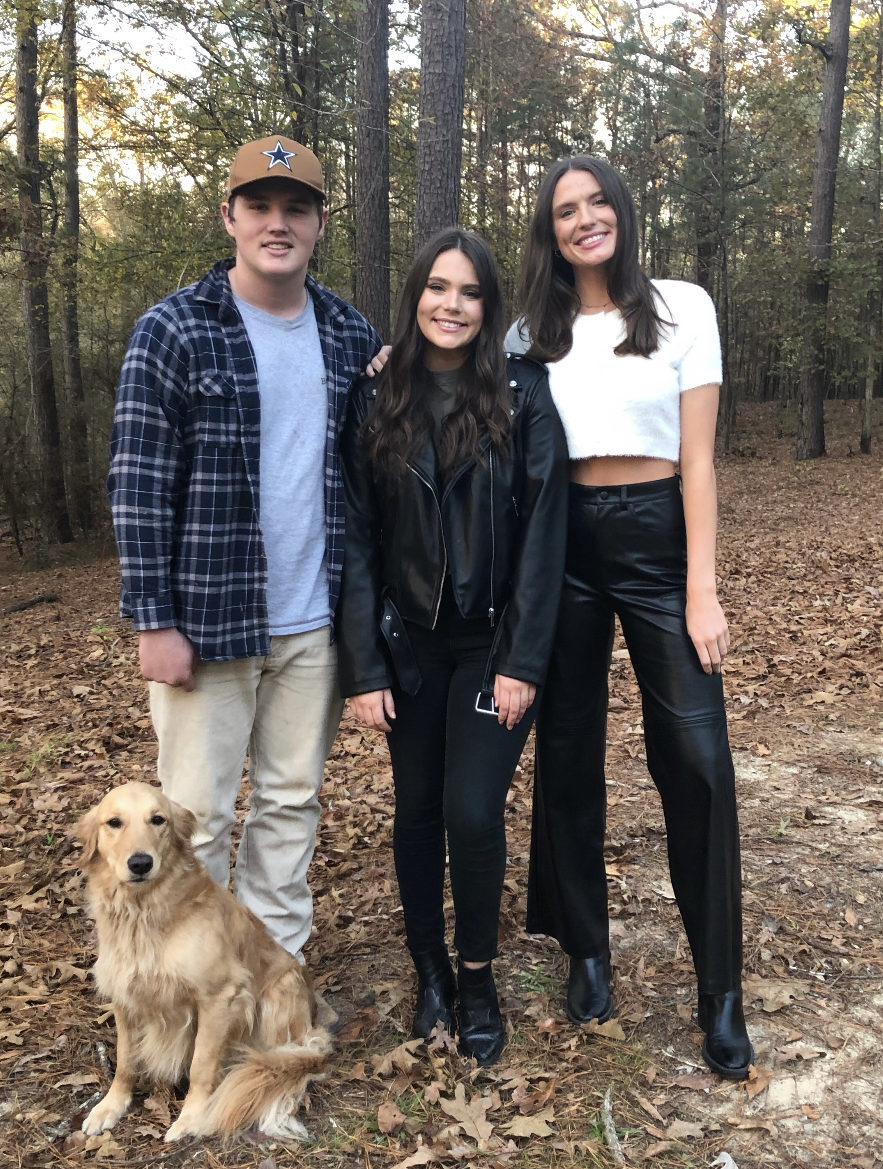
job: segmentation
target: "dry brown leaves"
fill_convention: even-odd
[[[553,943],[523,933],[532,763],[529,746],[508,803],[509,857],[497,974],[510,1040],[498,1066],[480,1071],[462,1060],[445,1034],[428,1043],[408,1038],[413,981],[405,956],[391,853],[392,797],[385,743],[346,720],[329,763],[315,864],[316,930],[309,957],[320,988],[342,1015],[336,1070],[310,1093],[309,1147],[270,1146],[254,1133],[227,1147],[208,1141],[167,1148],[160,1138],[179,1105],[170,1092],[143,1098],[111,1134],[87,1140],[78,1130],[84,1111],[112,1074],[114,1031],[109,1005],[96,1001],[88,973],[94,950],[69,828],[83,809],[117,781],[153,777],[156,752],[130,633],[116,617],[116,569],[112,558],[23,571],[0,540],[0,609],[45,592],[60,599],[2,617],[0,675],[0,977],[2,1165],[35,1167],[101,1164],[399,1169],[432,1164],[531,1169],[615,1164],[604,1126],[604,1096],[625,1163],[670,1167],[778,1165],[870,1169],[881,1164],[879,1019],[883,992],[881,896],[883,781],[881,610],[883,540],[881,460],[844,454],[854,420],[843,406],[829,459],[797,467],[782,443],[771,457],[731,456],[720,464],[722,597],[734,637],[725,677],[740,795],[745,883],[746,1007],[758,1062],[746,1084],[724,1084],[702,1064],[690,959],[668,883],[662,815],[645,770],[640,708],[623,646],[614,654],[609,755],[610,807],[608,873],[619,1005],[614,1022],[575,1030],[561,1011],[565,964]]]

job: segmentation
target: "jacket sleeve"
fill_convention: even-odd
[[[523,487],[518,504],[521,515],[520,538],[509,601],[504,615],[493,666],[494,672],[537,684],[544,682],[553,640],[564,571],[567,524],[568,456],[565,435],[548,387],[546,371],[537,369],[529,375],[537,379],[526,392],[519,420],[521,469]]]
[[[346,513],[345,547],[341,593],[337,609],[336,625],[341,693],[345,697],[391,687],[392,676],[380,627],[380,612],[382,592],[381,569],[381,523],[372,473],[360,432],[367,410],[365,379],[361,379],[353,390],[341,442],[341,464]]]
[[[188,379],[188,357],[175,330],[155,308],[137,322],[121,370],[115,408],[107,486],[122,575],[122,613],[133,617],[136,630],[175,626],[176,620],[170,577],[176,504],[185,472],[185,459],[181,433],[181,417]]]

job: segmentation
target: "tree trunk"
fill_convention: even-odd
[[[357,63],[357,96],[356,207],[355,219],[356,246],[355,303],[384,338],[389,334],[390,296],[389,137],[389,84],[388,51],[389,21],[388,0],[363,0],[356,17]]]
[[[705,232],[699,232],[697,243],[698,282],[711,294],[716,293],[722,356],[723,379],[719,415],[720,442],[723,453],[729,453],[736,420],[737,404],[734,381],[730,364],[730,339],[728,230],[727,115],[727,69],[726,42],[728,13],[726,0],[718,0],[712,26],[712,41],[704,92],[705,133],[709,148],[707,159],[708,179],[703,192],[707,214],[704,219]]]
[[[798,395],[798,425],[796,457],[801,460],[825,455],[824,417],[826,320],[830,278],[830,266],[835,190],[847,63],[851,0],[831,0],[829,39],[823,48],[826,64],[814,166],[809,244],[809,267],[805,290],[804,352]]]
[[[869,293],[870,330],[860,442],[861,453],[870,455],[872,447],[873,404],[881,320],[883,316],[883,255],[878,255],[876,287],[872,287]],[[876,236],[879,241],[883,230],[883,127],[881,123],[883,119],[883,0],[881,0],[878,12],[878,37],[875,76],[874,143],[876,163],[875,205],[876,211]]]
[[[304,61],[304,0],[283,0],[282,21],[274,21],[274,27],[281,41],[278,57],[286,99],[290,112],[290,133],[294,139],[307,145],[308,128],[307,123],[306,81]]]
[[[727,13],[727,0],[717,0],[715,15],[712,21],[708,68],[703,85],[703,125],[698,148],[698,161],[701,169],[697,195],[696,214],[697,249],[697,282],[712,296],[715,292],[715,279],[719,262],[722,229],[720,195],[723,189],[722,158],[722,139],[726,129],[724,104],[725,92],[725,48]]]
[[[37,21],[33,0],[25,0],[16,10],[17,59],[16,64],[16,124],[19,204],[21,220],[22,292],[27,354],[35,423],[36,458],[41,494],[41,510],[45,533],[50,542],[70,542],[73,537],[66,503],[51,347],[47,282],[47,249],[43,238],[40,193],[37,80]]]
[[[78,108],[77,89],[76,0],[64,0],[62,16],[62,58],[64,121],[64,205],[61,277],[65,387],[70,414],[71,478],[72,507],[78,525],[84,534],[92,528],[91,485],[87,417],[81,363],[78,309],[79,195],[78,157]]]
[[[459,222],[463,116],[465,85],[465,0],[426,0],[422,8],[421,64],[418,121],[415,227],[415,249],[419,249],[435,232]]]
[[[309,69],[310,83],[308,87],[309,109],[309,138],[306,142],[317,156],[322,157],[322,147],[320,131],[320,98],[321,94],[320,57],[320,28],[324,14],[318,0],[314,0],[312,8],[313,24],[309,58]]]

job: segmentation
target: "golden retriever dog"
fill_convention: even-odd
[[[115,789],[78,821],[77,834],[84,844],[81,864],[87,874],[89,897],[98,932],[98,957],[94,970],[99,991],[112,1001],[117,1027],[117,1065],[111,1088],[82,1123],[85,1134],[96,1134],[113,1127],[129,1107],[137,1079],[176,1084],[186,1073],[190,1084],[179,1116],[164,1135],[167,1142],[189,1135],[228,1134],[254,1124],[271,1136],[302,1139],[307,1132],[294,1115],[310,1079],[322,1074],[331,1053],[331,1037],[316,1021],[317,1003],[307,971],[270,936],[261,921],[212,880],[195,857],[190,840],[196,823],[192,813],[166,798],[158,787],[135,781]]]

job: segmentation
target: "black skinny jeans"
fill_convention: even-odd
[[[677,477],[649,483],[603,488],[571,484],[566,574],[553,655],[537,724],[537,761],[527,930],[554,936],[572,957],[594,957],[609,954],[607,888],[603,852],[606,810],[605,759],[609,667],[616,614],[619,618],[641,692],[648,768],[662,798],[667,833],[670,876],[691,948],[700,992],[721,993],[740,987],[742,953],[740,859],[734,777],[720,674],[705,675],[685,627],[686,551],[683,510]]]
[[[485,674],[493,633],[486,621],[465,621],[445,603],[434,631],[408,623],[406,627],[423,680],[417,695],[411,696],[394,687],[396,715],[388,740],[395,786],[394,854],[409,949],[414,955],[435,950],[446,944],[443,905],[446,832],[456,921],[454,943],[463,960],[482,963],[497,955],[498,925],[506,858],[505,799],[532,722],[533,708],[511,732],[499,724],[496,717],[475,712],[475,702]]]

